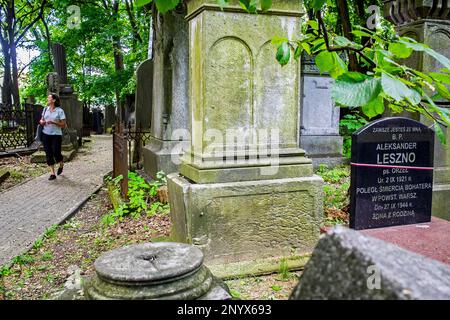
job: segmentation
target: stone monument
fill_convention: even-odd
[[[153,92],[148,93],[153,102],[146,102],[146,109],[150,105],[150,109],[140,114],[136,114],[137,122],[141,121],[145,124],[151,121],[151,136],[150,140],[143,149],[144,163],[144,169],[151,176],[155,178],[157,172],[164,171],[166,174],[177,171],[177,163],[172,160],[174,156],[178,157],[182,150],[178,145],[186,145],[189,138],[188,130],[188,79],[189,75],[188,66],[189,49],[188,36],[188,25],[185,19],[186,9],[182,5],[174,11],[164,14],[158,14],[156,22],[155,50],[153,63]],[[148,91],[148,86],[152,81],[150,77],[137,84],[138,90],[144,86]]]
[[[65,49],[61,44],[55,43],[52,46],[52,54],[54,62],[55,72],[48,75],[47,80],[49,92],[55,93],[59,95],[61,100],[61,106],[64,110],[66,114],[67,122],[71,136],[77,136],[77,142],[72,141],[76,147],[80,145],[83,134],[83,112],[82,103],[78,100],[73,88],[70,84],[67,84],[68,80],[67,75],[67,63]]]
[[[398,33],[402,36],[407,36],[427,45],[446,57],[450,57],[450,7],[448,1],[431,0],[410,2],[398,0],[390,0],[384,2],[385,16],[397,26]],[[447,202],[450,197],[450,146],[444,146],[436,139],[434,157],[435,163],[433,193],[433,215],[450,220],[450,207]],[[425,72],[436,72],[443,67],[438,61],[426,54],[416,52],[406,61],[410,66]],[[447,100],[436,103],[442,107],[450,108]],[[450,130],[447,128],[442,128],[446,135],[448,141],[450,141]],[[412,115],[411,117],[418,119],[418,115]],[[425,118],[420,120],[427,124]]]
[[[331,90],[333,79],[327,74],[321,75],[319,70],[315,64],[314,57],[312,57],[305,52],[302,56],[302,92],[301,96],[302,102],[302,109],[300,137],[300,145],[306,152],[307,156],[313,160],[314,168],[321,164],[325,164],[331,167],[345,163],[342,155],[343,139],[339,134],[340,108],[336,106],[331,97]]]
[[[136,121],[136,125],[138,128],[142,128],[142,130],[146,130],[150,129],[151,125],[152,100],[153,80],[153,59],[148,59],[141,63],[138,67],[136,73],[136,98],[135,105],[136,115],[135,113]]]
[[[106,105],[105,108],[105,132],[110,133],[112,128],[116,121],[115,122],[116,114],[116,109],[114,105]]]
[[[374,121],[361,128],[352,135],[351,181],[350,196],[350,227],[358,230],[365,229],[427,222],[431,221],[433,172],[434,131],[422,123],[408,118],[396,117],[392,118],[385,118]]]
[[[304,256],[310,253],[318,240],[323,217],[322,188],[323,180],[313,174],[312,161],[305,157],[305,151],[299,148],[300,98],[300,77],[301,63],[294,62],[282,67],[275,60],[276,48],[270,43],[273,37],[282,35],[294,38],[300,34],[300,18],[304,14],[300,2],[287,0],[275,1],[269,11],[249,14],[235,1],[221,10],[215,0],[193,0],[187,2],[189,27],[189,116],[191,128],[191,146],[183,157],[179,172],[167,176],[173,228],[172,235],[176,241],[191,243],[202,249],[208,266],[218,275],[256,273],[278,270],[280,258],[292,257],[291,267],[304,265]]]

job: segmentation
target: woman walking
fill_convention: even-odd
[[[63,157],[61,153],[62,137],[62,128],[64,128],[66,124],[65,119],[66,119],[65,114],[61,107],[59,95],[54,94],[49,94],[47,100],[48,107],[44,109],[40,123],[43,127],[42,134],[42,140],[46,156],[46,161],[51,170],[51,174],[49,180],[56,180],[55,169],[55,163],[60,163],[56,173],[59,175],[63,172]]]

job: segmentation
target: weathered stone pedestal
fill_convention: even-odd
[[[300,147],[306,151],[306,155],[313,160],[314,167],[318,167],[321,164],[325,164],[331,167],[344,164],[345,160],[342,155],[343,139],[339,134],[340,109],[333,102],[331,98],[331,90],[333,79],[328,75],[321,75],[314,61],[314,58],[305,53],[302,57],[302,111],[300,137]]]
[[[146,244],[133,245],[114,250],[106,253],[99,257],[95,262],[96,275],[83,286],[86,299],[103,300],[115,299],[120,300],[196,300],[226,300],[231,299],[227,286],[212,275],[208,268],[203,265],[203,254],[199,249],[185,244],[175,243],[144,243]]]
[[[305,257],[312,251],[318,239],[320,227],[323,219],[322,198],[322,180],[315,176],[308,177],[239,182],[202,184],[193,183],[175,173],[168,176],[168,184],[173,226],[172,235],[175,241],[191,243],[201,248],[205,255],[206,263],[217,276],[224,277],[246,274],[255,274],[278,270],[280,261],[276,258],[291,258],[290,268],[298,268],[303,266]]]
[[[153,79],[137,84],[138,88],[152,82],[153,88],[152,92],[151,114],[145,115],[146,119],[151,119],[151,137],[143,148],[144,169],[151,177],[155,178],[157,172],[164,171],[166,174],[176,172],[178,163],[171,158],[175,157],[177,160],[183,148],[175,148],[180,143],[184,146],[189,138],[188,127],[188,79],[189,75],[188,66],[188,25],[185,19],[185,10],[171,12],[164,15],[159,14],[156,23],[155,52],[153,64]],[[139,124],[141,117],[138,113],[135,121]]]
[[[409,37],[426,44],[439,53],[447,57],[450,57],[450,13],[448,1],[443,1],[433,0],[413,2],[405,5],[403,1],[397,0],[389,0],[385,2],[385,16],[397,26],[398,34]],[[450,145],[443,146],[436,137],[435,146],[434,161],[435,165],[433,191],[433,203],[432,212],[434,216],[450,220]],[[407,64],[416,69],[426,72],[438,72],[443,66],[436,60],[432,57],[421,52],[416,52],[407,60]],[[450,107],[448,101],[442,100],[436,104],[446,108]],[[442,128],[445,133],[447,141],[450,141],[450,130],[447,128]],[[422,117],[420,120],[428,125],[427,120]],[[408,115],[419,120],[416,115]]]
[[[322,178],[313,175],[312,160],[305,157],[305,151],[299,148],[300,94],[300,62],[294,62],[282,67],[275,60],[275,48],[271,43],[272,37],[283,35],[295,38],[300,32],[300,18],[303,14],[299,1],[276,1],[267,13],[248,14],[235,2],[221,10],[214,0],[188,1],[189,41],[189,105],[191,132],[190,148],[183,156],[179,174],[175,173],[168,176],[168,183],[173,229],[172,237],[181,242],[191,243],[201,248],[205,255],[205,262],[214,273],[223,277],[276,271],[282,258],[291,259],[291,267],[300,267],[317,242],[323,213],[322,198]]]

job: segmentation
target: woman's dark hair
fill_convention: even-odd
[[[55,105],[56,107],[60,107],[61,105],[60,98],[57,94],[51,93],[52,98],[55,100]]]

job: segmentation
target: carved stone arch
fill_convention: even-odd
[[[252,51],[246,42],[239,37],[231,36],[226,36],[215,41],[208,51],[205,66],[205,73],[204,92],[208,92],[205,98],[204,105],[204,115],[203,124],[205,129],[215,129],[221,131],[224,135],[227,129],[249,130],[252,126],[253,102],[253,77],[254,61]]]
[[[422,70],[423,60],[423,54],[419,52],[413,52],[409,58],[405,60],[405,64],[412,68],[419,70]],[[419,42],[423,41],[420,36],[416,31],[409,29],[407,29],[401,32],[401,37],[408,37],[413,39]]]
[[[297,133],[299,118],[299,89],[300,80],[299,73],[299,64],[295,61],[291,61],[282,67],[276,60],[275,49],[270,40],[260,46],[256,55],[255,60],[254,93],[255,91],[254,106],[254,121],[255,129],[280,129],[280,143],[284,145],[294,145],[298,142]],[[291,108],[285,108],[290,104]],[[290,113],[285,111],[290,109]]]
[[[438,27],[432,31],[427,43],[431,48],[443,55],[448,57],[450,54],[450,29],[445,29]],[[435,71],[439,71],[437,70],[441,69],[445,67],[435,59],[430,57],[429,61],[430,65],[425,66],[426,70]]]

